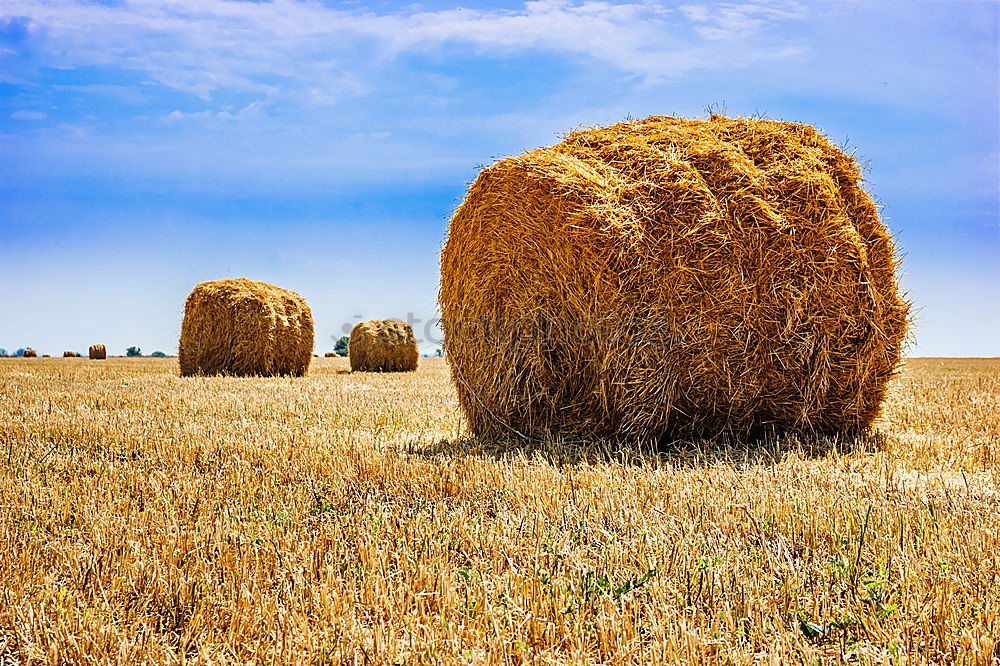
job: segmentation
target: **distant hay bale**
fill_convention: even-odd
[[[412,371],[417,370],[419,355],[418,348],[412,328],[408,323],[392,320],[373,320],[357,324],[351,332],[349,342],[349,358],[352,371],[377,371],[381,372]]]
[[[89,347],[88,353],[89,359],[98,360],[103,360],[107,358],[106,348],[104,344],[94,344]]]
[[[37,358],[37,353],[34,349],[30,348],[25,348],[23,355],[24,358]]]
[[[77,353],[72,351],[67,350],[63,352],[62,356],[65,358],[73,358],[77,357]]]
[[[325,354],[324,352],[324,357],[327,358],[337,357],[337,354],[333,352],[326,352]]]
[[[570,133],[560,144],[502,160],[483,170],[454,214],[442,253],[440,301],[446,349],[460,402],[475,435],[656,440],[689,437],[752,437],[769,432],[854,433],[868,429],[878,414],[889,381],[897,369],[909,322],[909,305],[900,293],[894,244],[862,182],[858,164],[809,125],[715,116],[706,121],[659,117]]]
[[[44,354],[43,353],[42,358],[51,358],[51,355],[47,354]]]
[[[182,376],[205,374],[223,374],[241,376],[305,375],[312,357],[314,342],[314,326],[310,307],[299,294],[266,283],[241,278],[206,282],[195,287],[186,301],[179,347],[179,363]]]

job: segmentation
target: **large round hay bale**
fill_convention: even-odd
[[[38,356],[37,352],[31,348],[26,348],[23,354],[23,358],[37,358]]]
[[[186,301],[179,347],[179,362],[182,375],[221,374],[244,376],[305,375],[311,360],[314,341],[314,326],[310,307],[299,294],[266,283],[240,278],[206,282],[195,287]]]
[[[408,323],[392,320],[374,320],[358,323],[351,331],[349,342],[349,358],[352,371],[413,371],[417,369],[419,357],[419,351],[412,328]]]
[[[775,431],[850,433],[867,429],[879,411],[888,382],[898,367],[910,311],[899,291],[893,242],[862,182],[857,163],[807,124],[713,116],[709,121],[660,117],[571,133],[560,144],[502,160],[482,171],[453,217],[442,253],[440,301],[447,353],[460,402],[475,435],[520,435],[537,437],[657,439],[724,435],[740,438]]]
[[[105,360],[107,356],[106,348],[104,344],[94,344],[89,346],[88,355],[89,359],[98,360]]]

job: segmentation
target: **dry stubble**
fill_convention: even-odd
[[[175,359],[113,359],[104,364],[67,364],[58,360],[2,359],[0,371],[0,661],[29,664],[66,662],[173,663],[200,658],[206,663],[557,662],[785,663],[850,657],[860,663],[987,662],[998,657],[1000,605],[997,463],[1000,452],[1000,361],[912,360],[892,386],[878,440],[853,448],[789,441],[753,452],[715,451],[691,443],[678,452],[618,454],[552,445],[536,450],[504,450],[467,442],[445,362],[427,359],[416,374],[347,374],[347,359],[322,359],[306,379],[178,378]]]

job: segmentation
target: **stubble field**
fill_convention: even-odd
[[[988,663],[1000,660],[1000,406],[1000,360],[912,359],[893,385],[877,435],[860,442],[785,440],[746,450],[687,443],[670,451],[482,443],[467,440],[444,360],[423,360],[417,374],[350,374],[345,359],[316,359],[303,379],[179,378],[175,359],[0,359],[0,664],[73,663],[834,663]]]

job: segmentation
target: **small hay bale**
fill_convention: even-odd
[[[325,358],[330,358],[337,357],[337,354],[334,352],[325,352],[324,355]]]
[[[854,433],[868,429],[879,412],[889,380],[897,370],[909,320],[909,305],[900,293],[893,242],[862,182],[858,164],[809,125],[714,116],[709,121],[662,117],[572,132],[560,144],[501,160],[481,172],[453,216],[441,258],[440,302],[446,349],[461,405],[475,436],[651,440],[723,436],[746,440],[769,432]]]
[[[408,323],[392,320],[373,320],[357,324],[351,331],[349,345],[349,358],[352,371],[394,372],[399,371],[415,371],[418,365],[419,351],[412,328]]]
[[[78,354],[77,353],[72,351],[67,350],[63,352],[62,356],[65,358],[74,358],[78,356]]]
[[[186,301],[179,347],[179,360],[181,375],[220,374],[243,376],[305,375],[312,357],[314,342],[314,325],[310,307],[299,294],[266,283],[240,278],[206,282],[195,287]]]
[[[96,360],[105,360],[107,356],[106,348],[104,344],[94,344],[89,346],[88,355],[89,359]]]
[[[38,356],[37,352],[31,348],[26,348],[23,354],[23,358],[37,358]]]

